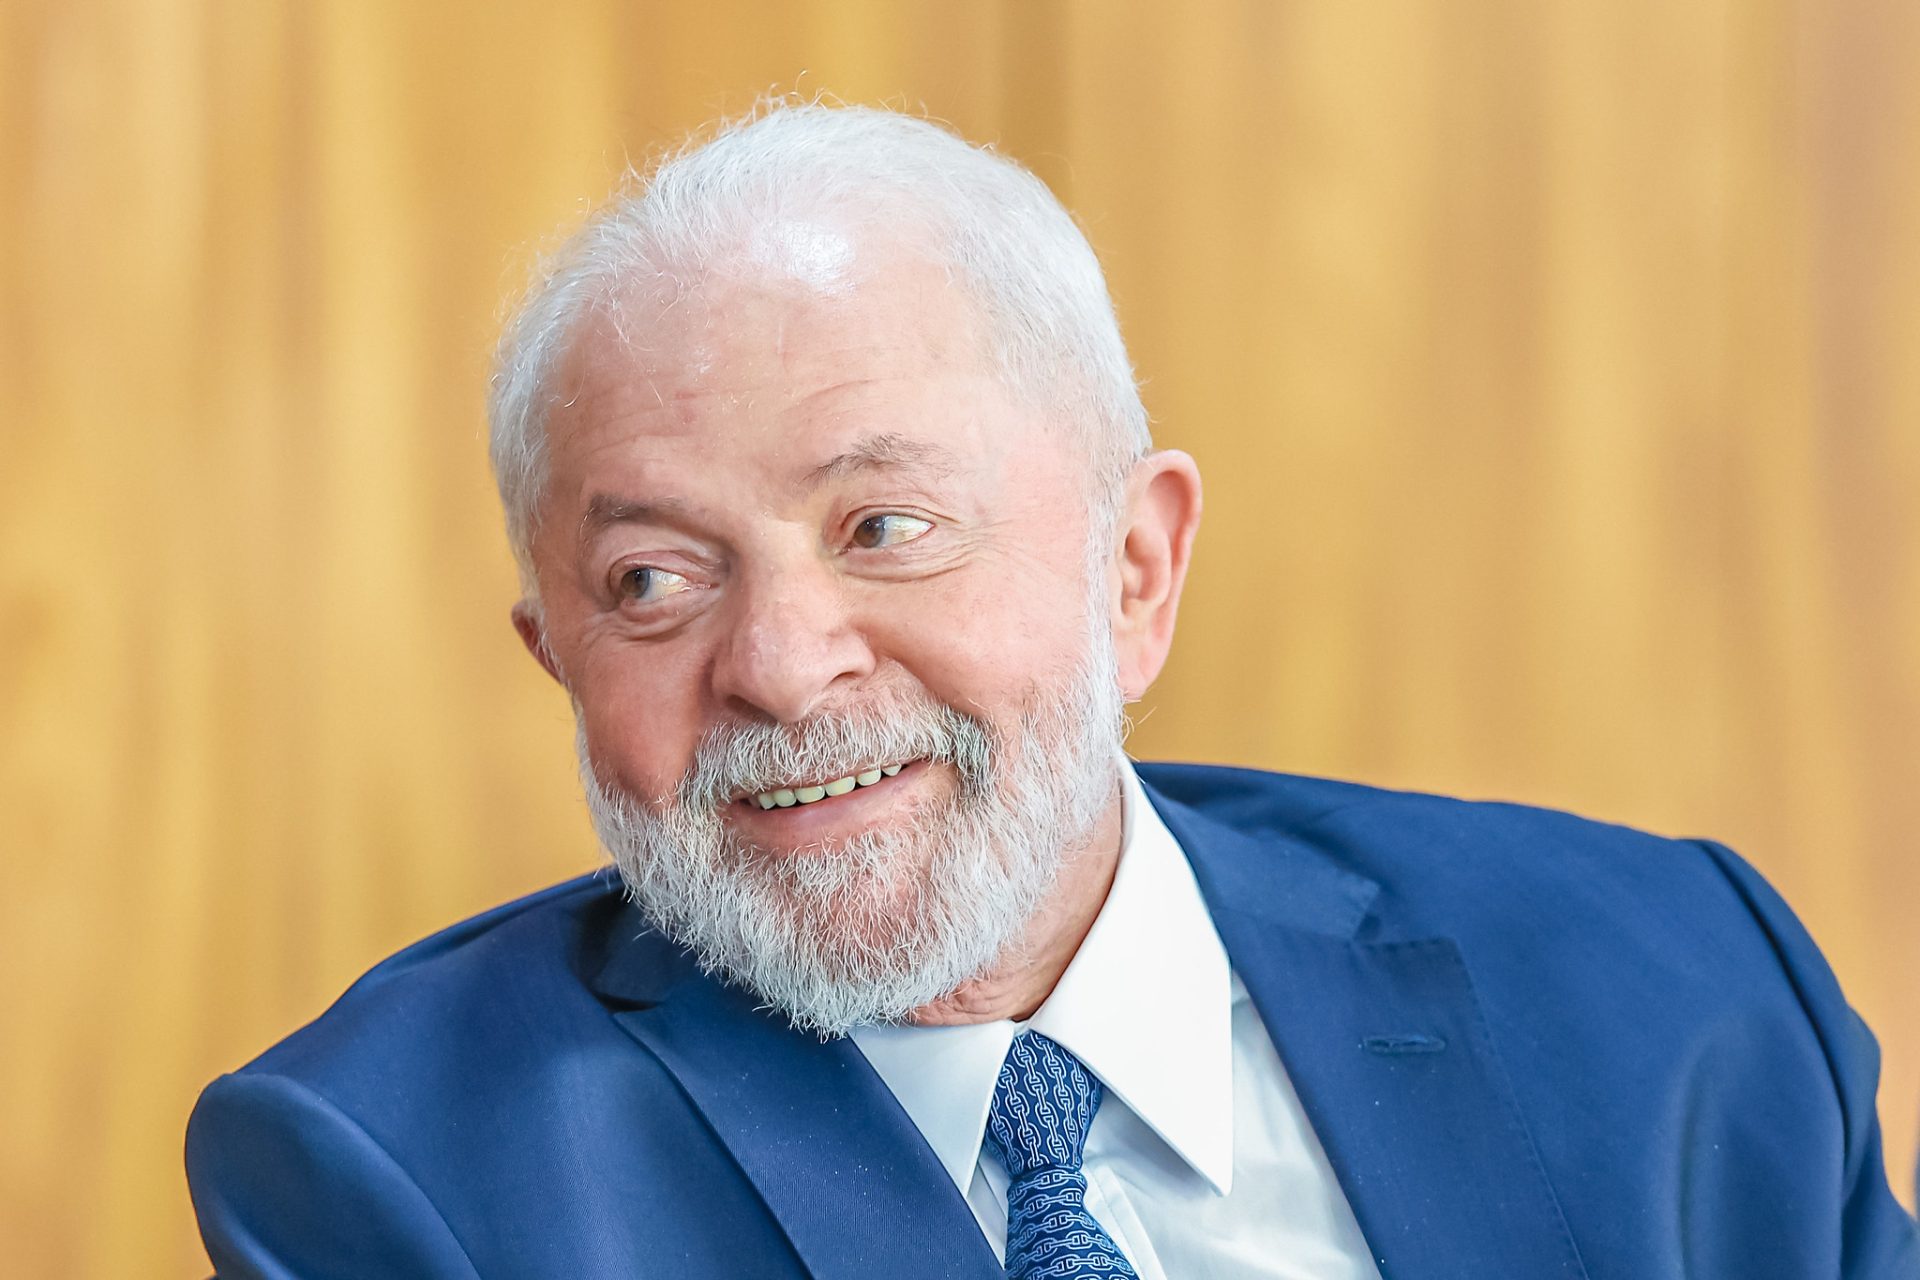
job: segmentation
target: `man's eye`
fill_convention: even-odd
[[[911,541],[923,535],[933,527],[929,521],[906,515],[894,513],[867,517],[854,530],[852,541],[856,546],[867,549],[875,549]]]
[[[691,584],[684,576],[665,570],[648,566],[636,566],[623,571],[618,582],[619,592],[622,597],[644,603],[649,603],[688,589]]]

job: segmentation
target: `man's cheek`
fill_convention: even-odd
[[[648,664],[645,655],[629,654],[621,661],[596,664],[588,669],[575,691],[576,701],[590,708],[589,730],[596,742],[618,745],[624,755],[690,759],[701,728],[701,705],[688,684],[668,663]],[[684,761],[676,767],[676,773],[684,769]]]
[[[690,765],[693,752],[690,744],[682,748],[661,727],[648,725],[644,718],[625,714],[617,707],[602,704],[589,713],[586,731],[588,750],[596,771],[605,781],[616,782],[627,794],[651,800],[672,794]]]

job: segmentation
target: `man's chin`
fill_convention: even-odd
[[[703,960],[786,1016],[799,1030],[835,1036],[861,1025],[900,1023],[914,1010],[939,998],[987,965],[963,945],[964,957],[952,955],[952,939],[940,939],[910,915],[864,909],[784,918],[780,945],[768,945],[765,933],[758,947],[698,951]]]
[[[796,936],[805,940],[809,949],[824,957],[838,957],[848,964],[860,957],[880,955],[904,956],[928,950],[924,903],[915,887],[896,884],[854,887],[831,900],[817,899],[804,903],[784,902],[779,904]]]

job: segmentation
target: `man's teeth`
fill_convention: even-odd
[[[882,778],[896,776],[904,766],[899,763],[833,780],[824,784],[772,790],[755,794],[750,799],[763,810],[815,803],[827,797],[844,795],[858,787],[867,787],[877,784]]]

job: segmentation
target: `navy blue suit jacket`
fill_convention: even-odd
[[[1915,1224],[1888,1192],[1874,1107],[1878,1052],[1810,940],[1778,897],[1734,854],[1711,843],[1670,841],[1565,815],[1236,770],[1146,765],[1148,793],[1187,853],[1232,962],[1258,1007],[1385,1277],[1476,1277],[1920,1277]],[[834,1278],[997,1277],[1001,1272],[957,1189],[853,1044],[801,1036],[746,995],[712,981],[646,925],[604,872],[494,910],[415,945],[374,969],[320,1019],[205,1091],[188,1129],[187,1170],[207,1247],[222,1277]]]

